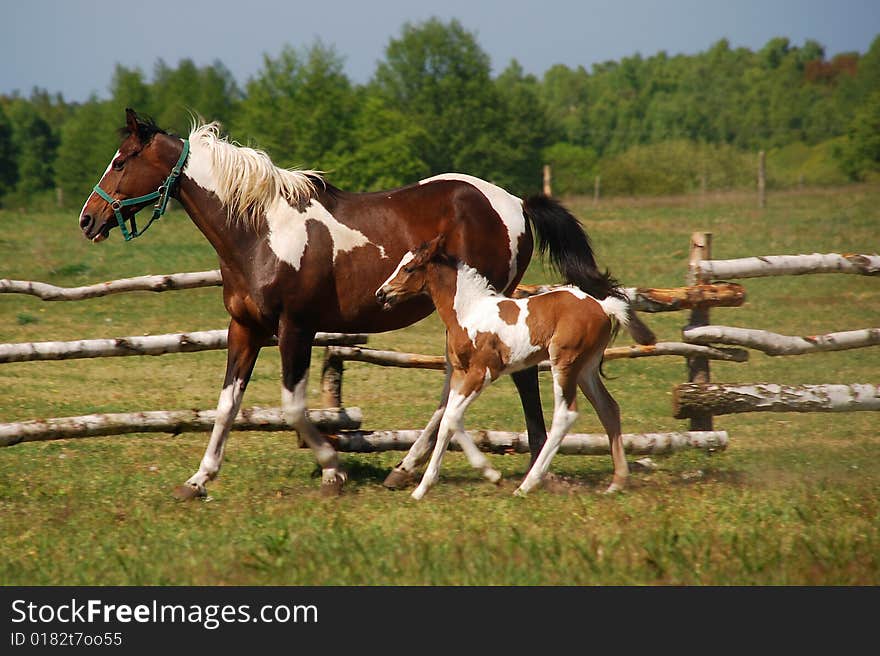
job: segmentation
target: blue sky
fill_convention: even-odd
[[[182,58],[191,58],[200,66],[220,59],[241,84],[260,70],[263,54],[277,55],[285,44],[302,47],[320,39],[344,57],[348,74],[356,83],[368,81],[389,40],[398,35],[403,22],[417,22],[434,16],[459,19],[468,30],[474,31],[498,73],[515,57],[529,73],[541,74],[554,63],[590,67],[595,63],[639,53],[647,57],[662,50],[671,54],[700,52],[724,37],[735,47],[757,49],[774,36],[786,36],[797,46],[812,38],[824,45],[829,56],[846,51],[865,52],[880,30],[880,0],[666,0],[565,1],[477,0],[371,0],[347,3],[336,0],[271,2],[267,0],[150,0],[134,3],[105,0],[6,0],[0,32],[0,94],[18,90],[27,96],[34,85],[63,94],[66,100],[85,100],[92,92],[105,97],[115,63],[141,68],[149,78],[159,57],[173,67]]]

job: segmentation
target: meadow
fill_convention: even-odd
[[[402,453],[341,455],[352,479],[339,499],[321,499],[314,461],[292,433],[232,433],[222,474],[209,488],[210,501],[177,503],[171,490],[196,471],[208,435],[134,435],[23,444],[0,450],[0,585],[877,585],[880,581],[880,437],[876,412],[833,414],[757,413],[717,417],[716,426],[731,435],[728,450],[710,454],[692,451],[654,458],[656,470],[637,469],[625,494],[602,496],[611,476],[610,457],[557,456],[552,469],[567,483],[561,491],[540,490],[523,499],[511,496],[528,463],[527,455],[490,455],[505,479],[498,488],[483,481],[458,452],[447,454],[440,482],[421,503],[380,484]],[[649,199],[564,199],[590,233],[601,263],[628,286],[676,286],[684,283],[689,235],[696,230],[713,232],[715,258],[821,252],[877,252],[880,239],[880,187],[866,185],[772,193],[763,211],[752,194],[732,193]],[[0,364],[0,422],[104,412],[215,407],[224,372],[225,352]],[[115,230],[107,243],[91,245],[78,233],[76,211],[0,210],[0,276],[73,286],[130,276],[217,268],[216,255],[184,213],[172,211],[143,238],[126,245]],[[49,303],[27,296],[0,294],[0,343],[127,336],[225,327],[227,322],[219,288],[161,293],[135,293],[69,303]],[[862,276],[816,275],[743,280],[749,296],[744,307],[712,310],[712,322],[803,335],[880,326],[880,280]],[[365,429],[420,428],[432,414],[443,381],[440,373],[346,363],[343,393],[345,404],[363,408]],[[687,375],[681,357],[606,362],[609,388],[621,405],[625,432],[681,430],[687,423],[671,417],[671,391]],[[748,363],[712,363],[712,378],[721,382],[878,383],[880,347],[775,359],[753,351]],[[524,430],[522,413],[511,381],[503,380],[489,388],[470,410],[465,423],[472,428]],[[405,330],[370,337],[370,347],[441,354],[442,323],[434,316]],[[278,406],[280,366],[276,349],[265,349],[258,362],[244,405]],[[686,313],[642,315],[663,341],[678,341]],[[584,400],[574,432],[601,432],[599,422]],[[553,282],[555,273],[535,260],[524,282]],[[321,350],[315,349],[309,398],[317,403]],[[547,375],[541,375],[545,411],[552,397]]]

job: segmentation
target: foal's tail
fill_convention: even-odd
[[[566,283],[574,285],[597,299],[615,298],[625,303],[627,308],[628,321],[621,323],[627,327],[634,340],[639,344],[650,345],[656,342],[655,334],[635,314],[618,282],[608,271],[602,272],[598,269],[589,237],[576,217],[557,201],[543,194],[529,197],[523,201],[523,210],[534,226],[537,239],[538,251],[542,256],[549,251],[550,261],[562,275]]]

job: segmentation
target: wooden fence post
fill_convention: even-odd
[[[325,354],[322,368],[321,387],[321,405],[325,408],[342,408],[342,398],[343,360],[332,352],[331,348],[325,348]]]
[[[758,206],[762,209],[766,207],[766,160],[765,151],[761,150],[758,156],[758,180],[757,184],[758,188]]]
[[[601,179],[599,175],[595,176],[594,191],[594,205],[597,205],[599,203],[600,195],[600,185]]]
[[[711,259],[711,247],[712,233],[694,232],[691,237],[686,284],[693,285],[709,282],[708,278],[699,273],[698,261]],[[709,358],[701,355],[687,357],[688,382],[695,383],[710,383],[710,378]],[[687,328],[709,325],[709,310],[708,306],[692,308]],[[713,422],[712,415],[707,413],[696,413],[690,420],[690,430],[695,431],[712,430]]]
[[[551,180],[552,176],[551,167],[548,163],[543,166],[543,194],[549,197],[552,196],[552,187]]]

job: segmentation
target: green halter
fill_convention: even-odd
[[[172,191],[182,170],[189,153],[189,140],[183,140],[183,149],[179,159],[162,185],[154,192],[138,197],[121,200],[115,199],[100,188],[100,181],[92,190],[109,203],[115,214],[118,225],[125,241],[129,241],[145,233],[152,223],[160,218],[165,212]],[[152,216],[146,226],[138,232],[135,215],[141,208],[135,211],[130,218],[132,229],[128,230],[125,224],[126,220],[122,214],[122,208],[130,206],[148,203],[156,199]]]

